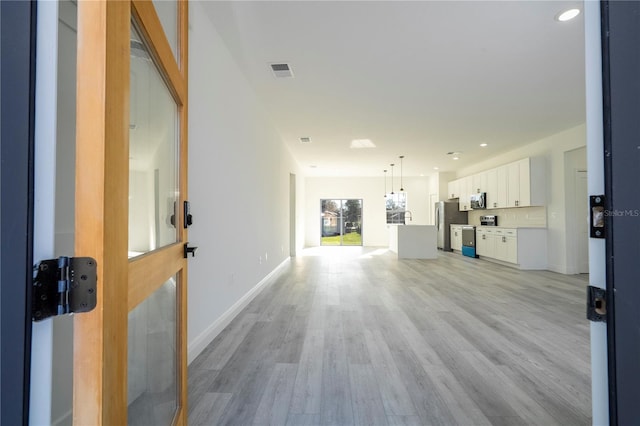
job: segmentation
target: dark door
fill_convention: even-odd
[[[640,170],[640,3],[636,1],[630,2],[611,1],[602,3],[604,124],[605,134],[605,187],[607,203],[607,285],[609,305],[608,319],[610,399],[611,425],[626,425],[637,424],[640,417],[640,406],[638,396],[640,392],[640,288],[638,260],[640,256],[640,190],[638,174]]]
[[[31,272],[32,222],[33,181],[32,174],[34,99],[35,82],[34,75],[35,43],[35,2],[3,2],[1,4],[1,49],[2,53],[1,102],[1,203],[1,309],[1,391],[2,399],[0,425],[19,425],[28,423],[28,400],[31,330],[29,289]]]

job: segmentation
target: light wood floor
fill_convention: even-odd
[[[399,260],[389,251],[356,247],[324,247],[305,251],[235,319],[189,367],[189,425],[545,425],[587,425],[591,423],[589,324],[585,317],[585,276],[567,276],[544,271],[526,272],[455,254],[441,253],[437,260]]]

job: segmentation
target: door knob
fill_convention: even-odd
[[[194,256],[195,258],[195,253],[198,248],[199,247],[192,247],[188,246],[188,242],[184,244],[184,258],[188,258],[188,255],[191,254],[193,258]]]

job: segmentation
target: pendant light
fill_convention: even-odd
[[[391,168],[391,193],[389,194],[393,195],[394,194],[393,187],[393,180],[394,176],[393,172],[393,168],[395,164],[393,163],[390,164]]]
[[[387,169],[383,170],[384,174],[384,198],[388,197],[387,196],[387,188],[386,183]]]
[[[401,162],[400,164],[401,168],[401,172],[400,179],[401,177],[401,182],[400,187],[401,185],[400,191],[402,192],[404,191],[403,184],[403,160],[404,156],[402,155],[400,156],[399,157]]]

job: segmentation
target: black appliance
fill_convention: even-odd
[[[462,255],[475,258],[478,257],[476,253],[476,243],[475,226],[462,226]]]
[[[470,205],[472,209],[485,209],[487,204],[486,203],[486,192],[482,192],[480,193],[472,194],[470,197]]]
[[[497,216],[493,215],[483,215],[485,216],[480,216],[480,224],[483,226],[498,226],[498,223]]]

